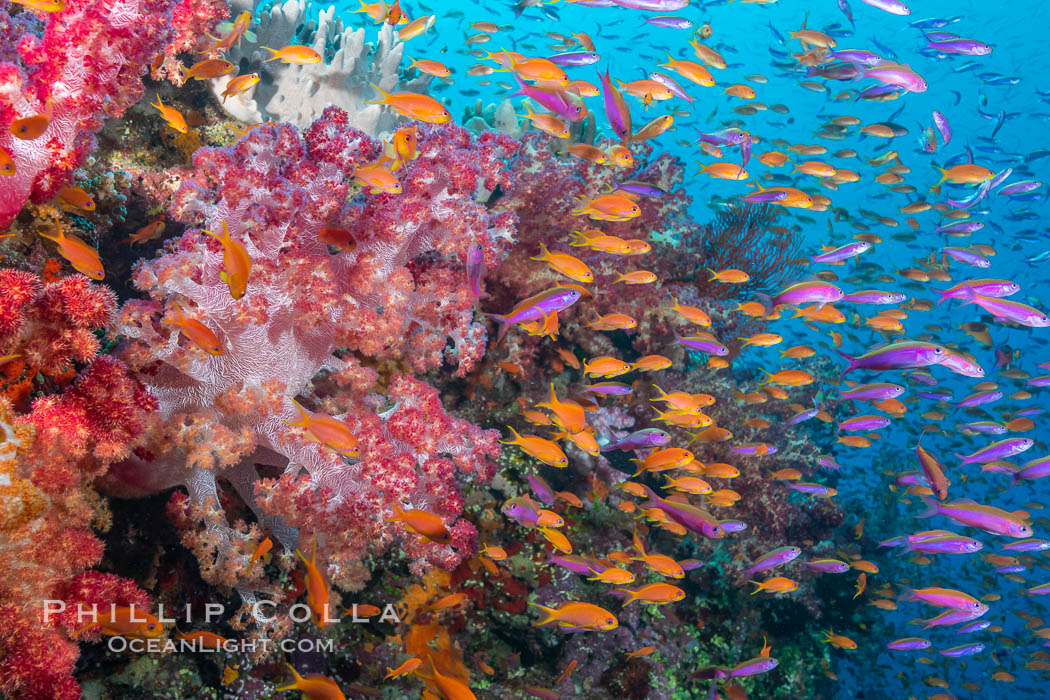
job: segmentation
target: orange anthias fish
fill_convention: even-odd
[[[183,78],[184,81],[191,79],[199,80],[212,79],[231,73],[235,70],[235,66],[230,62],[220,59],[206,59],[195,64],[188,69],[184,69]]]
[[[322,62],[322,56],[316,51],[309,47],[301,45],[289,45],[279,49],[275,49],[265,46],[259,47],[264,50],[270,52],[270,57],[263,62],[278,60],[284,63],[291,64],[304,65]]]
[[[14,0],[16,3],[35,11],[54,13],[62,11],[66,8],[64,0]]]
[[[636,600],[643,604],[652,605],[661,605],[679,601],[685,598],[685,591],[673,585],[663,583],[651,583],[635,589],[617,589],[617,593],[626,594],[626,599],[623,604],[625,606]]]
[[[48,99],[47,106],[47,113],[33,115],[17,119],[10,124],[9,129],[10,133],[17,138],[24,140],[35,140],[44,134],[50,125],[52,115],[51,110],[51,103]]]
[[[67,186],[60,189],[58,193],[58,197],[61,201],[74,207],[86,211],[94,211],[96,207],[94,200],[88,195],[86,191],[77,186]]]
[[[618,620],[613,614],[596,605],[582,602],[569,602],[563,603],[556,608],[550,608],[529,601],[528,605],[539,608],[545,615],[533,626],[542,626],[555,622],[559,627],[568,631],[577,630],[606,631],[618,628]]]
[[[166,227],[166,222],[162,217],[140,228],[126,239],[130,244],[144,243],[159,237]]]
[[[305,428],[308,441],[321,443],[325,447],[350,458],[356,458],[360,456],[361,452],[359,443],[345,422],[326,415],[309,412],[293,399],[292,401],[301,414],[301,422],[281,421],[288,425]]]
[[[270,551],[273,545],[273,542],[270,537],[266,537],[256,547],[251,557],[247,570],[247,574],[250,574],[255,563],[260,560],[260,558]]]
[[[376,104],[387,105],[397,113],[419,121],[438,124],[446,123],[451,120],[451,115],[441,103],[429,96],[410,92],[402,92],[391,94],[384,91],[376,85],[372,84],[373,88],[383,96],[381,100],[366,101],[366,104]]]
[[[97,251],[75,236],[65,234],[61,226],[56,224],[58,231],[57,235],[52,235],[42,232],[38,233],[41,237],[54,241],[59,245],[59,254],[69,262],[79,272],[95,280],[100,281],[104,279],[105,272]]]
[[[216,239],[222,244],[224,251],[224,270],[219,277],[227,284],[234,300],[240,300],[245,293],[251,269],[251,260],[248,253],[243,244],[232,239],[225,220],[222,222],[223,232],[221,236],[210,231],[202,230],[202,232]]]
[[[215,334],[209,328],[199,321],[186,318],[178,304],[173,302],[173,307],[176,314],[176,319],[163,318],[161,322],[176,326],[191,341],[207,353],[214,355],[223,355],[223,348],[221,342]]]
[[[255,73],[251,73],[238,76],[229,81],[221,94],[223,104],[228,97],[232,97],[241,94],[245,92],[260,81],[259,75]]]
[[[156,103],[149,103],[158,110],[165,121],[172,129],[185,135],[188,131],[188,126],[184,117],[177,109],[163,104],[158,93]]]
[[[412,673],[422,665],[422,660],[417,657],[413,657],[404,662],[395,669],[387,668],[388,672],[383,680],[396,678],[407,675]]]
[[[311,560],[307,561],[300,550],[296,549],[296,554],[301,558],[307,569],[306,585],[307,593],[307,605],[310,609],[314,620],[317,625],[322,627],[331,622],[339,620],[331,616],[329,608],[329,590],[323,574],[316,565],[316,540],[313,546]]]
[[[395,513],[392,517],[386,518],[386,522],[402,522],[408,530],[438,544],[450,544],[451,536],[440,517],[426,511],[417,509],[404,510],[394,503],[391,507]]]
[[[221,39],[208,35],[214,42],[201,50],[201,54],[208,54],[217,51],[228,51],[235,45],[240,47],[242,37],[254,42],[257,36],[248,30],[253,16],[251,10],[245,10],[240,13],[233,23],[224,23],[217,26],[221,30],[228,26],[230,31]]]
[[[104,636],[122,636],[132,638],[155,638],[161,636],[164,630],[163,625],[157,618],[138,606],[104,606],[100,605],[98,611],[96,620],[76,630],[75,635],[88,630],[98,629]]]
[[[277,693],[292,690],[300,690],[305,697],[311,700],[345,700],[345,696],[334,681],[320,674],[309,674],[305,677],[301,676],[290,664],[286,664],[294,676],[294,680],[292,684],[277,688]]]
[[[354,173],[354,183],[370,189],[368,193],[375,194],[383,193],[390,194],[400,194],[402,190],[401,183],[389,168],[377,162],[373,164],[357,168]]]
[[[549,440],[533,435],[521,436],[513,427],[507,426],[514,438],[507,441],[500,440],[501,444],[518,445],[524,452],[546,464],[559,468],[568,466],[568,460],[565,454],[557,444]]]

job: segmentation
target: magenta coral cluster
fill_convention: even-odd
[[[256,514],[258,522],[288,547],[317,545],[331,583],[354,591],[367,579],[363,556],[383,550],[398,537],[418,568],[425,562],[451,567],[475,552],[474,527],[460,519],[462,480],[486,481],[493,476],[497,434],[446,416],[436,391],[405,373],[438,369],[444,361],[467,373],[485,351],[485,327],[474,319],[474,303],[466,267],[468,249],[480,245],[487,268],[495,269],[514,239],[514,216],[491,216],[480,197],[507,182],[502,169],[517,143],[505,136],[486,133],[474,141],[464,129],[451,125],[421,129],[418,157],[405,167],[402,195],[366,195],[348,200],[354,169],[378,157],[382,145],[349,126],[346,113],[332,107],[303,134],[289,125],[261,125],[231,148],[203,148],[195,154],[193,171],[175,197],[172,214],[194,226],[222,232],[224,224],[252,259],[247,294],[235,301],[222,277],[222,247],[195,227],[167,245],[163,255],[138,267],[133,281],[150,298],[127,302],[116,325],[128,341],[120,356],[142,376],[161,406],[149,449],[121,465],[111,481],[127,492],[149,493],[178,485],[186,487],[199,524],[184,534],[184,541],[198,552],[205,580],[228,587],[244,585],[252,535],[228,522],[220,506],[221,481],[233,487]],[[342,419],[361,443],[361,460],[350,460],[309,440],[302,430],[285,423],[301,420],[295,397],[310,410]],[[398,524],[385,522],[393,505],[433,509],[453,533],[453,546],[424,544]],[[209,355],[161,319],[177,306],[188,316],[208,326],[223,343],[223,355]],[[328,247],[318,236],[325,228],[348,232],[354,243]]]
[[[94,133],[101,129],[104,118],[118,117],[143,97],[142,79],[155,55],[162,52],[174,33],[171,20],[172,0],[68,0],[63,11],[49,14],[45,23],[28,11],[11,16],[9,0],[0,0],[0,47],[0,79],[0,146],[12,159],[16,173],[6,178],[0,191],[0,230],[6,229],[28,199],[36,204],[50,200],[69,180],[72,173],[96,147]],[[50,115],[50,123],[42,135],[29,141],[15,137],[8,128],[15,120],[40,114]]]
[[[106,525],[108,514],[91,485],[115,461],[128,458],[143,438],[146,422],[157,403],[122,363],[109,356],[95,356],[99,346],[92,330],[106,325],[114,315],[115,300],[110,290],[78,275],[45,284],[32,273],[0,269],[0,351],[24,357],[17,362],[23,373],[47,372],[51,377],[71,376],[79,364],[91,362],[64,391],[36,397],[26,412],[0,397],[0,569],[8,573],[0,579],[0,655],[6,659],[0,667],[0,691],[12,698],[79,698],[79,687],[70,675],[79,651],[69,638],[76,629],[61,618],[44,619],[43,600],[83,600],[88,589],[96,591],[93,600],[108,606],[107,591],[135,589],[133,584],[113,576],[83,571],[99,563],[104,547],[92,529]],[[148,599],[139,591],[137,602],[148,605]]]

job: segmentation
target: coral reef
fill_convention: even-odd
[[[480,245],[488,269],[494,269],[513,239],[514,217],[492,215],[473,198],[506,182],[502,169],[515,144],[506,137],[487,133],[475,142],[458,126],[421,129],[418,157],[407,166],[402,195],[370,195],[346,202],[353,168],[377,157],[380,145],[349,125],[347,113],[332,107],[302,135],[289,125],[259,127],[231,148],[201,148],[194,157],[194,171],[175,197],[172,215],[211,230],[227,228],[251,255],[251,275],[245,297],[234,301],[224,280],[222,247],[194,227],[167,246],[165,254],[138,267],[134,282],[150,298],[126,303],[117,330],[129,339],[120,356],[141,374],[161,406],[149,450],[111,473],[111,488],[143,494],[183,484],[205,523],[205,537],[196,532],[185,539],[197,549],[206,581],[228,587],[244,582],[251,545],[249,535],[224,521],[217,480],[227,480],[255,512],[261,526],[293,550],[301,541],[316,542],[331,583],[355,591],[368,578],[360,560],[400,539],[418,571],[425,561],[451,568],[474,551],[473,526],[456,519],[462,509],[457,480],[490,480],[497,436],[446,416],[435,391],[396,368],[424,372],[447,362],[468,373],[486,347],[484,328],[473,320],[473,300],[465,268],[468,248]],[[283,424],[300,418],[291,400],[300,395],[311,409],[342,419],[361,444],[361,460],[349,460],[304,439],[304,434]],[[384,522],[392,505],[432,508],[451,528],[454,547],[419,542],[397,525]],[[175,305],[216,332],[224,348],[221,356],[210,355],[159,321]],[[352,243],[331,249],[317,238],[323,227],[338,227]]]
[[[129,2],[86,0],[69,0],[63,12],[50,14],[44,23],[29,13],[9,14],[10,1],[0,2],[0,36],[4,48],[0,58],[0,79],[6,86],[0,94],[0,147],[11,156],[15,170],[0,189],[0,230],[6,229],[27,200],[40,204],[52,198],[95,148],[95,134],[102,126],[103,119],[118,117],[143,97],[142,79],[155,55],[161,52],[175,34],[170,18],[173,0],[136,0]],[[41,114],[51,115],[46,130],[35,139],[16,138],[8,128],[17,119]]]
[[[3,298],[0,340],[5,348],[21,352],[24,365],[68,384],[75,365],[91,362],[65,391],[38,396],[25,413],[16,409],[7,398],[0,400],[0,567],[9,574],[0,583],[0,616],[4,620],[0,651],[7,659],[0,673],[0,690],[16,698],[79,698],[79,687],[70,675],[78,653],[68,636],[77,629],[65,617],[44,618],[44,600],[122,604],[135,586],[116,577],[83,571],[99,562],[104,548],[92,530],[108,527],[108,509],[92,487],[93,481],[142,443],[147,419],[156,402],[119,361],[107,356],[95,357],[98,342],[89,330],[107,324],[115,311],[111,292],[79,275],[44,284],[31,273],[0,269]],[[37,391],[58,389],[54,384],[36,384]],[[148,597],[139,592],[135,601],[148,605]],[[17,393],[19,404],[27,404],[27,396]]]
[[[333,17],[337,8],[330,6],[320,10],[317,20],[307,19],[308,5],[306,0],[286,0],[259,14],[255,41],[245,39],[229,51],[227,60],[242,67],[241,73],[257,73],[262,80],[245,94],[222,100],[221,94],[235,74],[211,80],[211,88],[228,114],[248,123],[275,121],[293,124],[304,129],[320,117],[324,109],[333,104],[349,113],[351,125],[373,137],[392,131],[401,118],[379,105],[368,105],[364,101],[378,98],[378,94],[369,84],[374,84],[387,91],[424,92],[432,77],[421,73],[413,79],[401,81],[399,73],[405,47],[389,23],[382,25],[376,44],[365,43],[365,30],[345,28],[342,20]],[[322,62],[303,65],[286,64],[278,61],[266,62],[269,56],[258,47],[282,47],[291,44],[308,45],[323,57]]]

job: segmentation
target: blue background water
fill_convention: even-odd
[[[675,143],[721,127],[722,120],[741,119],[754,136],[827,146],[829,154],[815,158],[858,171],[862,178],[833,192],[819,188],[812,177],[799,176],[799,186],[831,196],[834,208],[871,210],[901,222],[896,229],[862,218],[884,241],[864,257],[891,274],[943,245],[991,244],[998,252],[989,271],[952,264],[952,278],[1001,277],[1019,282],[1023,291],[1013,298],[1043,308],[1050,299],[1049,261],[1029,263],[1028,259],[1050,250],[1044,187],[1032,202],[992,195],[971,211],[987,226],[969,239],[945,239],[938,233],[935,211],[914,216],[921,224],[916,242],[895,241],[890,235],[909,231],[899,208],[920,197],[940,178],[930,163],[961,162],[969,145],[977,162],[995,171],[1015,168],[1007,183],[1025,179],[1050,180],[1050,158],[1041,158],[1038,149],[1050,148],[1046,135],[1050,106],[1040,92],[1050,92],[1050,60],[1044,47],[1049,14],[1042,2],[914,2],[911,17],[896,16],[852,0],[855,34],[834,0],[772,4],[696,3],[672,14],[711,25],[715,34],[706,43],[720,51],[730,65],[725,71],[711,70],[720,87],[706,88],[679,81],[696,100],[690,117],[676,119],[676,128],[656,141],[657,147],[683,158],[693,175],[700,150]],[[959,635],[951,628],[925,634],[938,649],[973,641],[986,642],[985,653],[965,659],[944,659],[933,653],[934,665],[917,665],[918,652],[886,652],[885,641],[921,633],[907,621],[937,611],[910,602],[885,615],[873,631],[837,629],[861,642],[859,651],[831,653],[841,698],[926,696],[939,691],[921,684],[925,676],[945,677],[962,698],[961,682],[980,683],[982,697],[1048,697],[1044,677],[1023,667],[1030,654],[1042,647],[1013,610],[1046,616],[1047,603],[1022,594],[1025,588],[1048,580],[1045,567],[1024,572],[1025,584],[1009,581],[976,555],[942,556],[924,568],[891,558],[885,550],[863,552],[884,569],[869,579],[869,589],[906,577],[918,585],[941,585],[963,589],[975,595],[1002,594],[986,617],[1004,631]],[[442,61],[453,70],[455,86],[436,92],[457,117],[477,99],[493,104],[509,94],[495,85],[479,86],[482,80],[507,80],[505,73],[474,79],[465,70],[479,60],[465,54],[470,22],[484,21],[513,26],[479,47],[495,51],[504,46],[532,55],[551,55],[544,32],[588,32],[603,60],[596,66],[566,69],[570,77],[597,82],[595,69],[609,67],[614,78],[634,80],[663,62],[664,52],[694,61],[690,30],[662,29],[643,23],[648,13],[620,8],[585,8],[562,3],[526,9],[519,18],[503,3],[429,1],[402,4],[409,16],[437,13],[436,32],[409,41],[409,55]],[[844,466],[837,485],[851,525],[864,516],[871,534],[902,534],[932,527],[976,533],[988,552],[997,552],[1006,539],[956,527],[943,517],[924,522],[910,517],[922,509],[918,502],[875,511],[871,503],[885,500],[889,481],[883,470],[913,469],[915,436],[933,402],[909,403],[909,414],[881,432],[886,438],[866,451],[822,444]],[[798,41],[787,41],[808,14],[808,27],[835,33],[841,47],[883,52],[875,42],[892,50],[928,81],[929,91],[886,102],[831,101],[832,95],[875,85],[869,78],[853,83],[827,81],[827,93],[812,92],[797,85],[806,76],[774,67],[772,51],[799,51]],[[932,436],[923,444],[941,457],[953,481],[952,496],[967,496],[1011,510],[1044,500],[1045,483],[1029,482],[1005,492],[1010,477],[959,469],[951,451],[968,453],[994,439],[988,436],[960,437],[953,427],[959,421],[980,419],[959,412],[940,423],[953,437]],[[914,312],[904,322],[910,336],[921,334],[927,324],[939,324],[938,339],[970,349],[994,381],[994,355],[957,328],[982,316],[980,310],[953,302],[928,313]],[[921,53],[926,41],[909,23],[929,17],[961,18],[943,29],[994,45],[992,55],[939,57]],[[1050,360],[1045,348],[1050,329],[1030,329],[990,323],[994,342],[1020,352],[1016,366],[1039,376],[1038,362]],[[904,179],[919,190],[913,196],[894,193],[872,179],[881,171],[859,160],[833,159],[830,154],[845,147],[857,150],[862,158],[877,156],[892,147],[912,170]],[[890,142],[861,135],[855,126],[846,140],[826,141],[813,136],[823,122],[839,115],[855,115],[865,124],[882,121],[904,108],[893,120],[911,132]],[[764,104],[782,103],[790,108],[788,116],[766,111],[744,118],[730,111],[745,102],[723,95],[723,87],[756,73],[766,76],[768,84],[752,84]],[[709,200],[747,193],[744,184],[710,179],[699,174],[685,184],[694,199],[692,215],[702,222],[712,217]],[[845,244],[855,232],[845,221],[833,224],[834,236],[827,235],[832,212],[799,212],[816,221],[803,226],[807,248],[815,254],[822,244]],[[945,113],[953,129],[953,143],[932,155],[922,152],[917,140],[935,108]],[[815,335],[796,320],[776,326],[787,344],[828,343],[825,330]],[[874,330],[854,327],[842,350],[856,355],[883,339]],[[976,382],[935,367],[932,372],[958,399],[968,394]],[[629,97],[636,125],[671,109],[690,110],[681,99],[657,104],[645,112]],[[1005,399],[990,407],[996,420],[1000,410],[1046,406],[1045,393],[1033,388],[1035,399],[1020,403]],[[771,368],[780,353],[771,348],[750,350],[742,362]],[[1017,461],[1046,455],[1044,421],[1037,417],[1032,437],[1041,442]],[[351,13],[357,2],[339,8],[346,24],[378,31],[364,15]],[[1050,524],[1032,507],[1037,537],[1050,537]],[[969,195],[966,188],[948,188],[940,195],[928,195],[930,202]],[[1017,676],[1016,684],[995,683],[990,677],[999,667]],[[934,293],[905,287],[899,283],[874,285],[935,299]],[[1020,78],[1014,85],[989,85],[986,73]],[[599,97],[587,101],[608,136]],[[748,170],[760,176],[769,169],[752,158]],[[1002,381],[1005,394],[1024,388],[1022,382]],[[1000,110],[1009,116],[992,141]],[[755,156],[773,148],[766,143],[754,146]],[[738,150],[728,148],[725,160],[737,161]],[[879,380],[899,381],[900,373],[890,373]],[[927,283],[919,287],[944,289],[944,283]],[[850,269],[838,267],[839,278],[849,277]],[[868,317],[878,309],[860,308]]]

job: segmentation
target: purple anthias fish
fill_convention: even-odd
[[[757,192],[741,197],[743,201],[751,203],[778,202],[787,198],[789,192],[778,190],[767,190]]]
[[[966,634],[986,630],[992,623],[988,620],[978,620],[962,626],[956,632],[959,634]]]
[[[1033,480],[1050,476],[1050,455],[1028,461],[1022,465],[1013,475],[1014,482],[1015,484],[1021,480]]]
[[[645,23],[664,28],[685,29],[691,29],[695,24],[690,20],[685,18],[673,16],[657,16],[646,18]]]
[[[985,373],[982,367],[974,361],[960,353],[947,349],[947,358],[939,365],[961,375],[971,377],[983,377]]]
[[[626,181],[616,186],[616,189],[624,191],[633,194],[654,198],[666,195],[666,191],[655,185],[648,183],[637,181]]]
[[[583,388],[588,391],[601,395],[612,396],[624,396],[632,393],[632,387],[628,385],[616,382],[602,382],[594,385],[585,385]]]
[[[934,110],[932,114],[933,121],[936,128],[940,134],[941,139],[945,146],[949,145],[952,137],[952,133],[950,125],[945,115],[939,111]]]
[[[836,462],[834,458],[829,456],[820,456],[817,460],[818,465],[826,469],[837,471],[841,469],[840,465]]]
[[[731,520],[722,520],[720,523],[725,533],[740,532],[747,529],[747,524],[742,521],[729,519]]]
[[[729,677],[744,677],[756,675],[768,672],[774,669],[778,666],[778,660],[771,657],[763,657],[761,656],[739,663],[727,672]]]
[[[998,423],[986,422],[975,422],[962,425],[961,428],[964,430],[984,434],[1004,434],[1007,430],[1006,426]]]
[[[939,233],[943,233],[956,236],[971,234],[984,228],[984,223],[979,221],[961,221],[939,227],[935,230]]]
[[[507,517],[513,520],[523,527],[534,529],[538,526],[540,504],[534,501],[529,496],[520,496],[505,502],[501,508],[501,512]]]
[[[857,385],[849,389],[840,392],[841,398],[859,401],[880,401],[900,396],[905,391],[905,387],[896,384],[886,383],[870,383],[872,384]]]
[[[581,66],[592,65],[600,60],[599,54],[591,52],[569,52],[557,54],[547,57],[547,60],[559,66]]]
[[[986,463],[1006,459],[1014,455],[1019,454],[1031,448],[1035,442],[1031,439],[1027,438],[1008,438],[994,443],[978,450],[969,456],[965,456],[954,452],[955,457],[964,460],[960,466],[964,466],[974,463]]]
[[[928,620],[921,620],[924,629],[928,629],[932,627],[953,625],[973,620],[983,614],[960,610],[946,610],[946,611]]]
[[[915,517],[926,518],[940,513],[959,523],[991,533],[1020,539],[1030,537],[1033,533],[1028,524],[1028,514],[1023,511],[1010,512],[991,506],[980,505],[970,499],[958,499],[950,503],[943,504],[923,495],[922,500],[928,509]]]
[[[926,48],[933,49],[944,53],[974,56],[983,56],[992,53],[992,47],[979,41],[965,38],[954,38],[941,41],[929,40]]]
[[[951,399],[953,395],[951,391],[943,390],[938,391],[931,391],[915,392],[915,395],[929,400],[938,401],[947,401]]]
[[[796,425],[814,418],[819,412],[819,408],[814,407],[814,408],[801,410],[786,420],[785,424],[788,426]]]
[[[477,300],[482,296],[481,284],[484,274],[484,254],[483,247],[479,244],[475,244],[468,249],[466,257],[466,267],[468,280],[473,298]]]
[[[909,637],[896,640],[887,643],[887,648],[891,650],[911,651],[927,649],[931,646],[931,642],[926,639],[915,637]]]
[[[1050,375],[1041,375],[1043,376],[1033,377],[1027,380],[1026,384],[1030,386],[1043,387],[1050,386]]]
[[[927,82],[907,66],[892,62],[884,62],[866,70],[864,75],[885,84],[899,87],[911,92],[925,92],[928,88]]]
[[[527,480],[532,491],[542,503],[549,506],[554,504],[555,498],[555,493],[548,483],[540,475],[528,475]]]
[[[834,490],[830,487],[820,484],[805,482],[796,482],[788,484],[790,489],[813,496],[827,496]]]
[[[902,92],[902,88],[894,85],[877,85],[865,89],[858,95],[859,99],[871,101],[882,101],[894,99]]]
[[[850,570],[850,565],[843,561],[834,559],[822,559],[810,561],[805,564],[808,568],[825,573],[845,573]]]
[[[1050,317],[1034,307],[1018,302],[997,298],[985,297],[977,294],[969,284],[964,282],[963,285],[964,291],[967,296],[962,305],[976,304],[997,318],[1003,319],[1029,327],[1045,327],[1050,326]]]
[[[914,341],[899,341],[870,351],[862,356],[854,357],[837,350],[838,354],[848,361],[849,365],[841,376],[858,369],[881,371],[899,369],[910,369],[939,364],[946,359],[947,353],[944,347],[933,343]]]
[[[865,50],[844,49],[830,53],[831,58],[869,67],[874,67],[885,60],[882,56]]]
[[[687,503],[663,499],[646,486],[644,488],[649,498],[643,507],[659,508],[672,520],[691,532],[713,539],[723,538],[724,532],[717,518],[706,511]]]
[[[744,582],[749,579],[756,573],[770,570],[790,562],[797,558],[801,553],[801,548],[790,546],[785,546],[773,550],[760,557],[748,568],[742,572],[741,577]]]
[[[980,254],[965,248],[957,248],[950,246],[946,248],[941,248],[941,252],[953,260],[957,260],[965,265],[972,265],[975,267],[992,267],[992,261]]]
[[[777,446],[765,443],[747,443],[730,447],[731,454],[767,455],[777,453]]]
[[[884,305],[900,303],[907,299],[907,295],[903,293],[878,290],[862,290],[847,295],[843,297],[842,301],[861,304],[867,304]]]
[[[618,449],[625,452],[662,446],[667,444],[671,438],[670,434],[662,430],[654,428],[649,428],[636,431],[624,438],[600,448],[602,452]]]
[[[899,0],[860,0],[866,4],[892,14],[902,16],[910,15],[911,11],[909,7]]]
[[[1000,298],[1010,296],[1020,291],[1020,285],[1013,281],[998,279],[980,279],[971,280],[957,284],[946,290],[937,290],[941,296],[937,306],[949,299],[966,299],[968,295],[966,288],[967,284],[976,294],[986,297]]]
[[[854,416],[840,422],[838,426],[840,430],[851,431],[868,431],[877,430],[889,425],[891,419],[885,416],[869,415]]]
[[[1050,594],[1050,583],[1044,583],[1030,588],[1026,591],[1031,595],[1045,595]]]
[[[1044,409],[1035,407],[1031,408],[1025,409],[1015,412],[1014,417],[1028,417],[1036,415],[1039,415],[1044,412]]]
[[[941,655],[954,658],[974,655],[985,650],[985,644],[981,643],[973,643],[959,646],[939,651]]]
[[[773,297],[761,293],[757,294],[766,309],[766,316],[770,316],[778,305],[798,306],[808,303],[815,303],[819,307],[842,300],[845,294],[841,289],[830,283],[817,280],[807,280],[789,286]]]
[[[968,396],[956,403],[956,408],[967,408],[997,401],[1003,397],[1002,391],[990,390],[988,391],[976,392]]]
[[[983,546],[981,542],[975,539],[944,530],[932,530],[898,537],[883,541],[879,543],[879,547],[904,547],[906,551],[916,551],[931,554],[970,554],[981,550]]]
[[[671,77],[663,73],[653,71],[648,74],[649,79],[659,83],[672,92],[675,96],[685,100],[691,104],[693,99],[684,89],[680,84]]]
[[[718,356],[724,356],[729,354],[728,348],[712,337],[698,336],[692,336],[682,337],[676,334],[675,343],[696,351]]]
[[[1025,194],[1044,187],[1044,182],[1036,180],[1026,180],[1008,185],[999,190],[998,194],[1009,196]]]
[[[574,555],[562,555],[552,552],[547,560],[547,564],[555,564],[569,571],[577,574],[591,576],[594,571],[601,571],[609,566],[603,562],[589,557]]]
[[[984,199],[991,189],[991,181],[986,181],[981,184],[976,192],[967,199],[956,200],[949,197],[946,201],[952,206],[961,209],[969,209]]]
[[[612,0],[617,5],[629,9],[656,12],[674,12],[683,9],[689,5],[689,0]]]
[[[497,344],[501,341],[510,327],[516,324],[543,319],[547,317],[552,313],[563,310],[571,306],[580,299],[581,295],[580,291],[572,287],[555,287],[523,300],[508,315],[490,314],[485,314],[499,323]]]
[[[836,263],[862,254],[870,250],[872,246],[870,242],[852,242],[815,256],[811,256],[810,259],[813,264],[826,263]]]
[[[1050,541],[1041,539],[1026,539],[1004,545],[1002,549],[1008,551],[1021,551],[1025,552],[1032,551],[1042,551],[1050,549]]]
[[[602,85],[602,93],[605,113],[609,124],[616,136],[622,140],[626,139],[632,134],[632,126],[630,110],[620,91],[610,81],[608,68],[604,74],[597,73]]]
[[[750,141],[750,136],[749,132],[736,128],[726,128],[710,134],[705,133],[701,133],[699,141],[704,142],[718,146],[727,146],[740,145],[746,141]]]
[[[989,607],[966,593],[953,589],[935,587],[922,589],[915,589],[902,586],[903,591],[898,599],[902,602],[916,601],[936,606],[966,612],[980,616],[987,612]]]
[[[917,372],[912,372],[907,375],[908,381],[913,383],[926,385],[927,386],[934,386],[938,384],[937,379],[927,372],[923,371],[915,371]]]
[[[521,96],[529,97],[551,112],[564,119],[571,122],[580,122],[585,116],[585,111],[582,104],[575,102],[562,91],[552,90],[531,86],[516,75],[514,75],[520,89],[510,97]]]

